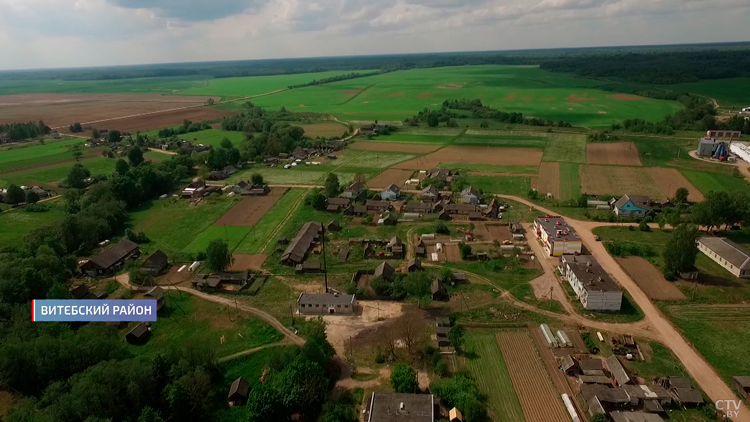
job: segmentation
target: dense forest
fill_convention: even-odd
[[[593,77],[621,77],[635,81],[658,83],[672,83],[703,79],[727,78],[747,74],[750,43],[725,43],[721,44],[593,48],[441,53],[313,58],[184,63],[89,68],[10,71],[0,72],[0,80],[26,80],[49,79],[78,80],[108,80],[162,77],[185,77],[216,78],[306,73],[328,71],[342,71],[351,72],[376,69],[383,71],[449,66],[500,64],[511,65],[540,65],[547,70],[572,73]]]
[[[545,126],[568,127],[573,126],[568,122],[560,121],[554,122],[534,117],[524,117],[523,113],[511,112],[504,112],[490,107],[483,104],[480,99],[462,99],[460,100],[445,100],[442,105],[442,109],[436,110],[425,109],[411,118],[405,119],[405,123],[411,126],[417,126],[421,123],[426,123],[431,127],[436,127],[443,123],[448,127],[458,127],[459,125],[456,119],[482,119],[486,121],[490,120],[503,123],[516,124],[521,124],[533,126]],[[483,122],[479,125],[484,128],[488,126],[487,122]],[[460,111],[466,111],[470,113],[463,113]]]
[[[34,138],[40,136],[45,135],[50,133],[51,129],[41,121],[37,122],[0,124],[0,133],[7,133],[10,140],[15,141]]]

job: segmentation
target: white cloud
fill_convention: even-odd
[[[533,48],[733,41],[746,39],[745,23],[750,16],[750,3],[746,0],[210,0],[0,0],[0,68],[56,67],[207,60],[228,60],[307,56]]]

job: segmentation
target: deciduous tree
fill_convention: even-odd
[[[417,373],[414,368],[402,362],[400,362],[395,365],[390,378],[391,385],[395,392],[400,393],[414,393],[418,391],[419,387],[417,379]]]
[[[5,202],[15,205],[25,201],[26,196],[23,190],[17,185],[11,184],[7,189],[5,197]]]
[[[209,244],[206,250],[206,265],[211,271],[218,272],[224,271],[232,264],[233,260],[228,244],[221,239],[214,239]]]
[[[674,229],[666,245],[663,253],[664,263],[664,273],[667,278],[673,279],[683,272],[691,271],[694,267],[698,251],[696,243],[698,236],[698,230],[696,226],[680,225]]]

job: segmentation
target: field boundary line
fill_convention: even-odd
[[[343,105],[347,104],[366,91],[372,87],[373,87],[377,84],[371,84],[363,89],[359,92],[348,99],[344,102],[337,105]]]
[[[298,199],[281,222],[277,226],[272,233],[270,233],[265,242],[259,250],[261,254],[266,250],[271,242],[281,229],[288,221],[291,217],[293,213],[297,210],[301,203],[310,191],[309,187],[306,192]]]

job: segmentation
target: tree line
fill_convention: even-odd
[[[364,73],[355,72],[319,79],[314,79],[311,81],[306,83],[288,86],[288,89],[293,89],[319,85],[324,84],[346,80],[354,79],[378,75],[383,73],[387,73],[387,71],[376,71],[372,72]]]
[[[480,99],[462,99],[458,100],[445,100],[440,110],[431,110],[426,108],[411,118],[404,119],[404,122],[411,126],[419,126],[420,123],[426,123],[430,127],[438,127],[442,122],[448,127],[458,127],[457,119],[477,119],[490,120],[503,123],[514,124],[520,124],[532,126],[542,126],[571,127],[571,123],[562,121],[554,122],[535,117],[525,117],[522,113],[512,112],[504,112],[482,104]],[[488,121],[480,123],[480,127],[484,128],[489,127]],[[462,113],[454,110],[471,112],[469,113]]]
[[[0,124],[0,133],[7,133],[10,140],[15,141],[30,139],[45,135],[50,133],[51,129],[41,120],[37,122]]]
[[[204,130],[211,129],[211,125],[206,122],[193,122],[186,119],[181,126],[166,128],[162,129],[158,131],[158,138],[168,138],[176,135],[180,135],[188,133],[196,132]]]

